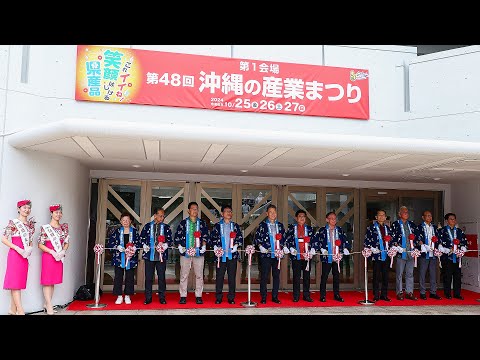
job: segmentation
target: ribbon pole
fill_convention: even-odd
[[[102,262],[100,261],[102,258],[103,250],[103,246],[98,246],[97,247],[98,243],[93,250],[96,252],[97,260],[97,270],[96,274],[95,291],[95,303],[91,304],[87,304],[86,307],[93,308],[91,309],[103,308],[107,306],[107,304],[101,303],[99,303],[100,299],[100,282],[101,266]]]
[[[246,249],[246,254],[248,254],[249,258],[248,257],[247,274],[247,283],[248,299],[246,302],[242,302],[241,305],[244,307],[256,307],[257,303],[251,301],[251,257],[253,253],[253,247],[252,245],[248,245]],[[246,259],[243,260],[246,261]]]
[[[371,305],[375,304],[375,302],[368,300],[368,291],[367,287],[368,283],[367,270],[367,260],[369,252],[368,251],[364,253],[362,251],[362,253],[364,256],[364,274],[365,282],[364,280],[365,296],[365,300],[362,300],[358,302],[359,304],[366,305]]]

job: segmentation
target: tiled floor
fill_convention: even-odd
[[[61,308],[55,316],[66,315],[480,315],[480,301],[479,305],[451,306],[381,306],[375,305],[358,307],[334,307],[302,308],[253,308],[217,309],[213,308],[209,309],[193,309],[159,310],[155,311],[149,310],[108,310],[68,311]],[[43,313],[35,313],[34,315],[46,315]]]

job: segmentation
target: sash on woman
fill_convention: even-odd
[[[25,250],[28,246],[29,248],[29,233],[27,228],[24,223],[17,219],[13,219],[12,221],[13,221],[20,233],[20,234],[24,248]]]
[[[62,249],[62,245],[60,239],[60,237],[50,224],[47,224],[42,226],[43,227],[48,238],[52,244],[52,245],[54,249],[58,254]],[[64,262],[64,258],[62,257],[61,261]]]
[[[127,265],[125,265],[126,260],[125,253],[126,252],[121,252],[121,267],[126,269],[127,271],[128,269],[129,271],[131,262],[129,261]],[[120,229],[120,245],[124,248],[125,248],[124,239],[124,229],[122,226]],[[133,241],[133,227],[130,227],[129,238],[129,242],[132,243]]]

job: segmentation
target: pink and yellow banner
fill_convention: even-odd
[[[367,70],[258,60],[240,59],[110,47],[80,45],[77,49],[77,74],[75,100],[115,103],[127,103],[234,111],[320,116],[344,118],[369,119],[369,74]]]

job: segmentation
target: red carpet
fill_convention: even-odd
[[[67,310],[75,311],[90,310],[150,310],[173,309],[212,308],[225,308],[242,307],[241,302],[246,301],[248,294],[245,292],[240,292],[236,294],[235,304],[229,304],[226,300],[226,293],[221,304],[215,304],[215,294],[212,292],[205,292],[202,297],[204,304],[199,305],[195,303],[194,293],[189,293],[187,299],[187,304],[184,305],[178,304],[179,298],[179,292],[167,292],[166,299],[168,303],[163,305],[159,303],[158,298],[147,305],[143,305],[144,297],[143,293],[138,293],[131,296],[132,304],[128,305],[124,303],[120,305],[115,305],[116,296],[110,293],[106,293],[100,297],[100,302],[108,305],[99,309],[91,309],[85,305],[93,303],[93,301],[74,301],[68,306]],[[258,303],[257,308],[266,307],[272,308],[293,307],[319,307],[364,306],[357,302],[365,299],[365,293],[361,291],[342,291],[340,295],[344,298],[345,302],[341,303],[333,299],[333,292],[327,291],[327,301],[323,303],[319,301],[319,291],[311,292],[311,297],[315,301],[311,303],[301,300],[295,304],[292,300],[292,293],[280,292],[278,297],[282,304],[276,304],[272,302],[270,292],[267,300],[267,304],[260,304],[260,294],[256,292],[251,293],[251,300]],[[391,302],[379,301],[375,305],[382,306],[410,306],[435,305],[439,306],[452,305],[479,305],[480,294],[462,289],[462,294],[464,300],[455,299],[447,300],[440,291],[441,300],[429,299],[427,291],[427,300],[416,300],[418,301],[406,300],[401,301],[396,300],[395,291],[390,291],[389,296],[392,300]],[[419,298],[419,293],[415,290],[415,296]],[[372,300],[371,293],[368,300]]]

